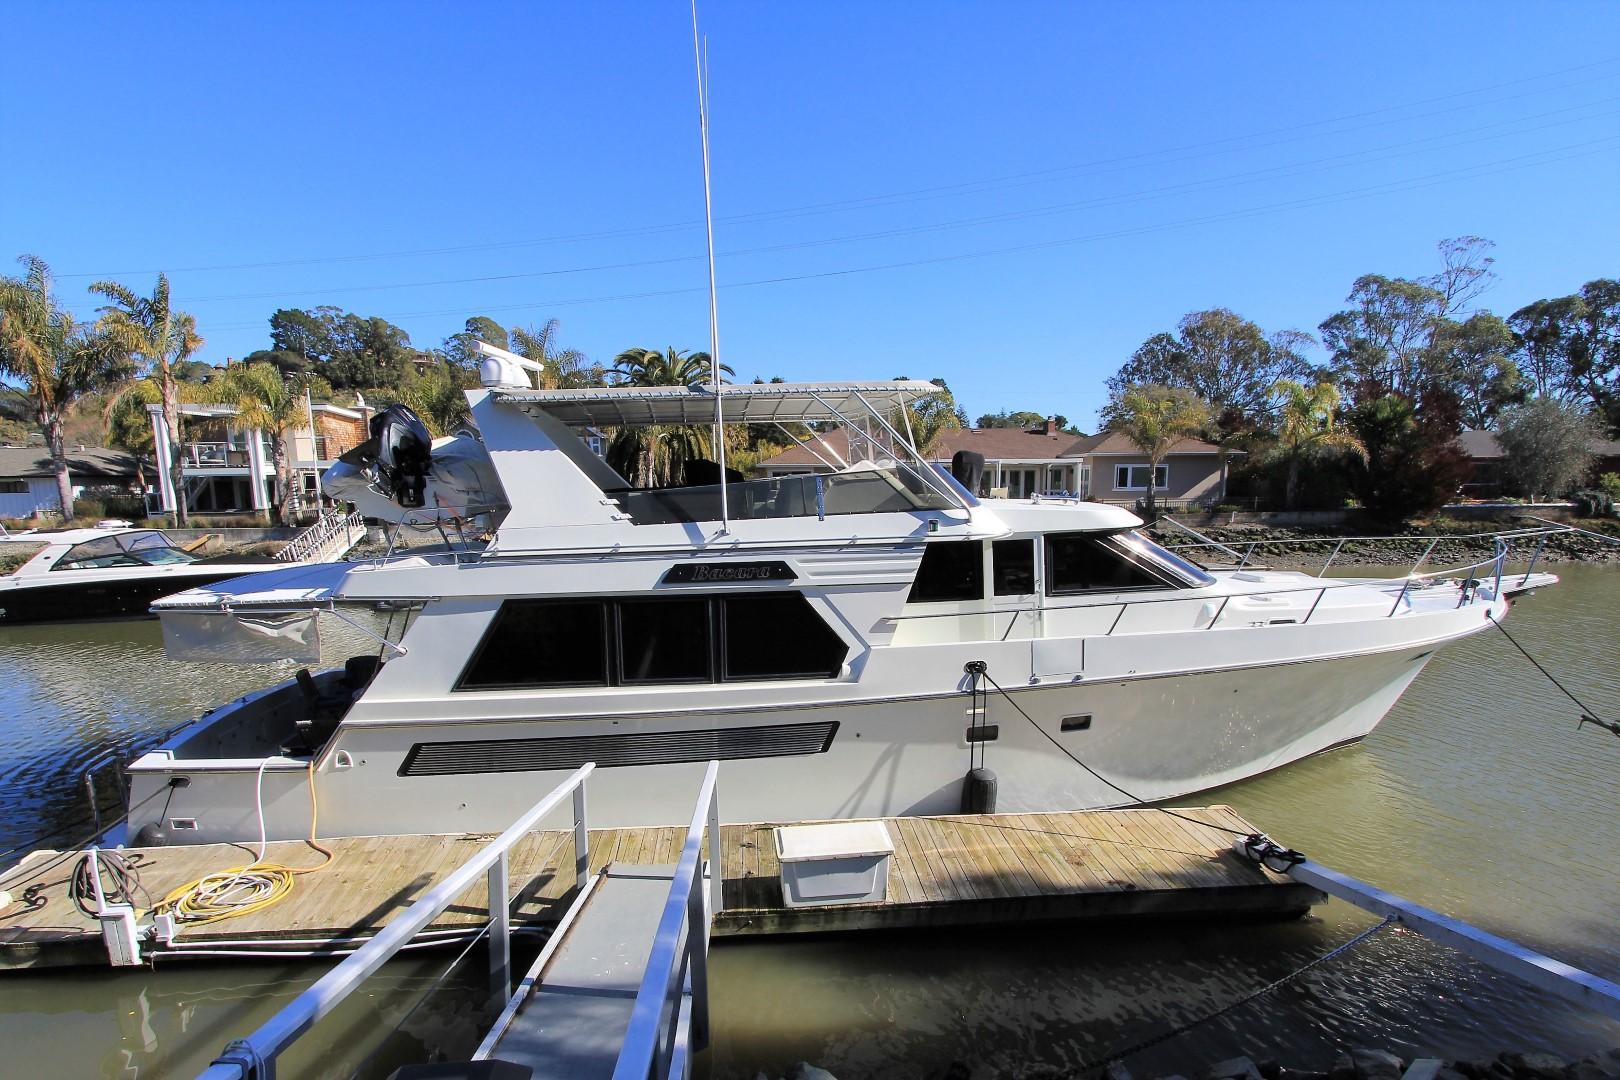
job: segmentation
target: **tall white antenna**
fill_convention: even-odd
[[[692,0],[692,15],[694,50],[699,106],[707,235],[710,313],[710,348],[711,378],[715,394],[715,418],[713,438],[718,471],[722,525],[721,534],[729,533],[729,519],[727,494],[717,307],[717,293],[714,248],[714,236],[710,174],[709,133],[707,98],[707,66],[705,62],[706,42],[700,42],[698,25],[697,0]]]

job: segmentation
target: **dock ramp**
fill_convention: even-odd
[[[599,875],[576,920],[553,936],[558,946],[536,964],[477,1053],[477,1059],[491,1058],[531,1068],[534,1080],[605,1080],[613,1076],[651,955],[662,914],[676,878],[677,865],[612,865]],[[689,980],[683,980],[678,1003],[680,1014],[689,1020],[693,1000]],[[675,1035],[682,1044],[690,1043],[688,1022]]]

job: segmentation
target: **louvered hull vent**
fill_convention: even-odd
[[[502,772],[572,770],[591,760],[602,768],[702,761],[819,754],[830,748],[839,722],[826,722],[719,729],[476,741],[420,743],[411,748],[398,772],[402,776],[434,776]]]

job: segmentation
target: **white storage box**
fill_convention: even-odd
[[[882,821],[857,821],[782,827],[774,830],[785,903],[790,907],[875,902],[886,898],[889,863],[895,849]]]

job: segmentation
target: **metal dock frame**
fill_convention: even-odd
[[[207,1069],[199,1075],[199,1080],[275,1080],[278,1056],[327,1015],[478,880],[480,874],[487,875],[491,937],[490,958],[492,974],[502,985],[510,985],[510,901],[508,893],[508,855],[512,847],[572,795],[577,879],[580,898],[589,892],[585,783],[596,767],[594,763],[585,763],[443,881],[391,921],[366,944],[345,959],[247,1037],[232,1041]]]

